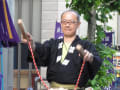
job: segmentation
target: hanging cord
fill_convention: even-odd
[[[83,61],[79,75],[75,86],[74,90],[78,90],[77,89],[80,79],[81,75],[83,71],[85,63],[85,59],[84,57]]]
[[[28,46],[32,56],[33,61],[37,74],[39,77],[44,86],[48,89],[46,90],[50,90],[49,89],[47,85],[42,78],[39,71],[35,61],[35,56],[34,58],[33,50],[31,46],[31,42],[29,40],[28,42]]]

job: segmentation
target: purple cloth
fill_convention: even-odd
[[[106,45],[107,46],[111,47],[112,45],[112,36],[114,32],[105,32],[106,37],[103,39],[102,43]]]
[[[6,22],[4,9],[3,0],[0,0],[0,42],[1,42],[3,46],[8,47],[9,46],[13,46],[17,44],[19,41],[20,43],[20,40],[17,33],[14,25],[11,17],[10,14],[8,6],[7,1],[5,0],[6,8],[7,15],[8,19],[7,18],[8,22],[9,26],[10,26],[10,30],[12,34],[12,37],[14,38],[10,38],[8,32],[7,26]]]
[[[59,38],[63,37],[63,33],[61,29],[61,24],[60,23],[56,21],[55,33],[55,37],[54,35],[55,39],[59,39]]]

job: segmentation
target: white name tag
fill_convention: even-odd
[[[56,63],[57,63],[61,60],[61,56],[57,56],[57,58]]]
[[[62,48],[63,42],[61,42],[60,44],[59,42],[58,49]]]
[[[69,53],[73,53],[75,49],[76,48],[71,46],[69,49]]]
[[[67,66],[70,61],[70,60],[65,59],[62,63],[63,65]]]

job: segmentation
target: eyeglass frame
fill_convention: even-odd
[[[61,20],[61,24],[64,24],[65,25],[69,23],[69,25],[74,25],[80,22],[72,20]]]

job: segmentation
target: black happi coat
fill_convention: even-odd
[[[78,86],[81,87],[85,86],[86,82],[87,84],[88,79],[93,79],[96,73],[99,69],[102,62],[102,61],[99,56],[95,49],[94,45],[87,41],[83,40],[81,40],[77,35],[76,38],[72,43],[70,46],[67,54],[64,61],[63,62],[59,61],[61,60],[62,51],[63,39],[60,39],[56,40],[52,39],[48,41],[47,40],[44,44],[36,43],[36,48],[34,53],[35,53],[37,65],[38,64],[42,66],[46,66],[48,67],[47,72],[47,79],[49,82],[53,81],[64,84],[76,84],[77,79],[80,71],[83,60],[78,54],[79,54],[78,50],[75,48],[77,44],[83,45],[81,46],[85,49],[86,49],[94,55],[94,59],[92,63],[86,62],[81,76],[80,81]]]

